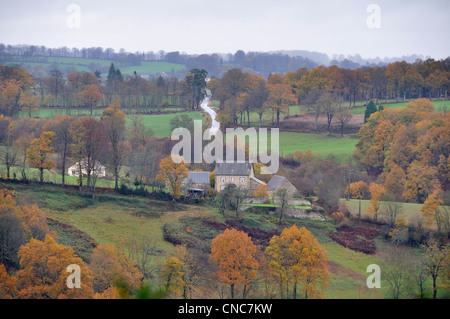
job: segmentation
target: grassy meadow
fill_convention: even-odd
[[[309,150],[318,158],[327,158],[331,153],[336,160],[341,163],[349,159],[352,155],[358,140],[353,138],[344,138],[333,136],[326,136],[326,134],[300,133],[294,132],[279,132],[279,152],[281,156],[293,155],[295,151],[299,150],[303,152],[303,153]],[[262,150],[266,151],[267,147],[270,150],[271,140],[271,135],[268,130],[267,146],[266,147],[262,146]],[[250,143],[250,149],[253,150],[259,146]],[[243,134],[236,134],[242,141],[243,137]]]
[[[446,100],[442,101],[431,101],[432,103],[435,107],[437,111],[439,111],[450,110],[450,100]],[[394,109],[399,108],[405,108],[406,106],[409,102],[404,102],[400,103],[393,103],[387,104],[379,103],[379,105],[383,105],[386,108]],[[351,111],[354,114],[364,114],[365,112],[365,107],[358,107],[360,108],[356,108]]]

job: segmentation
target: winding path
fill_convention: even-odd
[[[211,136],[215,135],[220,128],[220,121],[219,123],[216,119],[217,113],[210,107],[208,105],[210,101],[211,97],[211,95],[207,95],[203,100],[200,105],[200,106],[203,110],[209,114],[212,120],[210,131]]]

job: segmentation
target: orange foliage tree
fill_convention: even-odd
[[[156,179],[163,181],[167,184],[166,185],[172,193],[173,197],[176,199],[180,198],[181,194],[181,185],[184,179],[188,178],[188,167],[191,165],[182,161],[178,164],[174,162],[170,156],[169,156],[161,160],[159,167],[159,171]]]
[[[426,224],[430,227],[432,226],[434,222],[437,222],[437,217],[439,210],[439,206],[443,204],[443,200],[439,197],[439,192],[440,191],[436,190],[429,195],[423,204],[422,203],[421,211],[425,219]]]
[[[0,299],[12,299],[16,297],[17,295],[17,291],[16,286],[17,278],[13,276],[14,275],[9,276],[6,270],[6,267],[2,264],[0,264]]]
[[[245,299],[249,291],[251,282],[255,280],[257,276],[257,272],[259,268],[259,263],[256,258],[257,248],[250,238],[246,233],[233,229],[226,229],[223,233],[214,238],[211,244],[211,252],[210,257],[213,263],[217,266],[217,270],[216,274],[219,282],[230,286],[230,292],[232,300],[235,295],[235,289],[242,286],[242,298]]]
[[[257,186],[253,193],[254,196],[257,197],[267,197],[268,195],[268,188],[266,184],[261,184]]]
[[[383,195],[385,194],[385,189],[382,185],[374,183],[370,183],[369,189],[371,196],[370,204],[368,208],[367,209],[367,213],[370,215],[374,216],[375,220],[376,221],[378,217],[378,213]]]
[[[184,269],[185,265],[179,258],[172,256],[167,258],[163,266],[160,276],[164,282],[165,288],[168,293],[172,293],[176,295],[179,295],[185,286],[185,283],[183,279],[184,273]]]
[[[33,167],[38,168],[40,172],[40,182],[43,183],[43,173],[44,169],[49,170],[57,166],[53,161],[48,158],[52,154],[54,149],[51,144],[55,136],[55,133],[51,131],[44,131],[39,138],[34,139],[31,144],[27,151],[27,160],[29,164]]]
[[[368,187],[366,183],[362,181],[357,181],[359,182],[350,183],[347,187],[345,191],[345,195],[349,198],[358,199],[359,201],[359,210],[358,215],[359,221],[361,218],[361,200],[365,198],[367,196],[368,192]]]
[[[33,239],[27,244],[21,247],[19,251],[20,263],[20,270],[16,273],[17,277],[17,287],[19,291],[19,297],[27,299],[84,299],[93,297],[92,274],[81,258],[75,255],[72,248],[59,244],[48,234],[43,241]],[[73,264],[78,265],[80,269],[81,288],[75,288],[71,289],[67,287],[67,280],[70,275],[67,271],[67,267]]]
[[[93,112],[93,107],[97,105],[97,103],[101,101],[103,97],[103,95],[100,90],[99,86],[94,84],[89,84],[91,85],[86,86],[84,90],[81,93],[82,99],[83,97],[83,102],[90,108],[91,116]]]
[[[285,228],[279,236],[273,236],[265,252],[270,264],[272,270],[277,279],[280,289],[281,298],[289,298],[289,285],[293,284],[292,293],[292,297],[296,299],[299,285],[305,298],[317,298],[322,296],[323,291],[327,286],[327,281],[330,277],[326,264],[328,258],[327,253],[318,242],[316,238],[304,227],[298,228],[295,224],[289,228]],[[286,292],[286,297],[283,293]]]
[[[138,288],[142,275],[138,269],[134,261],[129,259],[124,253],[116,249],[114,246],[106,244],[100,244],[94,249],[89,266],[94,276],[93,287],[96,293],[102,294],[109,288],[114,287],[119,296],[124,298],[128,297],[130,292]]]

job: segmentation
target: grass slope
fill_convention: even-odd
[[[60,241],[72,246],[84,254],[84,258],[88,259],[92,246],[97,243],[107,243],[119,246],[136,235],[146,235],[158,248],[159,254],[153,261],[162,260],[174,252],[174,245],[164,240],[164,228],[176,229],[182,237],[201,243],[207,248],[214,237],[228,227],[237,227],[246,231],[258,241],[268,244],[267,240],[257,236],[279,233],[285,227],[295,224],[299,227],[304,226],[313,234],[328,253],[328,268],[332,276],[325,298],[385,298],[389,296],[387,283],[382,279],[382,289],[369,290],[366,286],[367,266],[371,264],[385,265],[385,257],[390,248],[390,244],[376,238],[378,253],[372,256],[353,251],[338,244],[329,237],[328,233],[335,230],[334,224],[328,221],[323,222],[304,219],[286,218],[282,225],[278,225],[276,216],[266,213],[241,213],[240,219],[235,219],[230,211],[224,218],[216,209],[207,206],[181,205],[138,197],[107,194],[99,194],[94,202],[89,196],[48,185],[27,185],[7,184],[7,186],[17,191],[17,200],[20,205],[36,203],[46,211],[48,217],[52,219],[51,228],[57,231]],[[439,296],[447,294],[446,290],[440,288]],[[426,283],[426,290],[430,292],[430,282]]]

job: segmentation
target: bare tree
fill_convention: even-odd
[[[323,95],[318,99],[317,104],[326,115],[327,117],[327,135],[330,135],[331,129],[331,124],[334,116],[338,110],[338,99],[336,95],[334,94],[328,93]]]
[[[344,133],[344,127],[349,123],[353,116],[353,115],[349,109],[343,109],[345,110],[341,110],[336,114],[336,118],[340,124],[341,130],[341,137],[343,137]]]
[[[430,274],[427,272],[425,266],[424,261],[421,257],[423,256],[416,256],[416,258],[413,258],[412,265],[412,276],[415,284],[419,287],[420,291],[420,298],[423,299],[424,295],[424,285]]]
[[[124,248],[128,253],[128,258],[129,258],[135,261],[140,271],[141,271],[145,278],[151,278],[154,269],[152,269],[150,264],[152,256],[157,255],[157,250],[156,241],[152,239],[147,235],[138,235],[134,234],[128,241],[123,244]]]
[[[383,267],[384,279],[387,281],[389,289],[394,299],[397,299],[407,294],[411,278],[411,269],[410,264],[411,256],[403,249],[397,247],[390,250],[390,253],[386,261],[385,267]]]
[[[289,202],[289,200],[291,197],[291,195],[289,191],[285,188],[280,188],[275,194],[275,200],[277,200],[280,206],[278,207],[279,217],[279,222],[280,224],[284,215],[285,210]]]
[[[396,220],[398,215],[402,212],[403,207],[403,203],[399,202],[391,201],[384,201],[386,202],[382,202],[382,204],[380,214],[384,216],[385,216],[386,219],[388,223],[389,227],[393,228],[395,225]]]
[[[445,269],[449,265],[446,265],[446,259],[450,249],[450,245],[448,244],[444,246],[440,244],[437,240],[433,239],[421,246],[425,249],[424,258],[424,264],[426,272],[430,274],[432,278],[433,282],[433,299],[437,299],[437,279]]]

